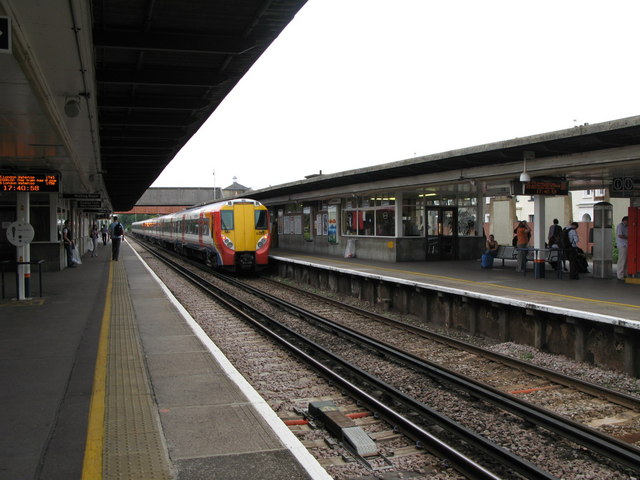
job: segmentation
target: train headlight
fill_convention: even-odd
[[[260,249],[266,245],[268,238],[266,235],[262,237],[261,237],[257,243],[256,248],[257,250]]]
[[[235,248],[233,243],[229,238],[224,235],[221,235],[222,239],[223,242],[226,247],[232,250],[236,249]]]

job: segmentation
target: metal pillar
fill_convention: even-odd
[[[30,256],[30,244],[16,247],[17,275],[17,296],[18,300],[24,300],[28,298],[30,294],[30,279],[31,271],[29,262],[31,261]],[[17,208],[16,217],[18,222],[30,223],[30,196],[28,192],[17,192]]]

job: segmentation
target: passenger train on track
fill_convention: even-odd
[[[242,198],[224,201],[192,208],[179,212],[132,223],[132,233],[143,239],[174,250],[181,255],[197,259],[214,269],[233,271],[258,271],[267,267],[270,246],[269,217],[267,208],[259,202],[251,199]]]

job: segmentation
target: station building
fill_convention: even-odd
[[[640,116],[589,125],[393,162],[345,172],[312,175],[303,180],[251,192],[251,197],[260,200],[271,209],[274,226],[274,245],[296,251],[394,262],[478,259],[484,250],[485,237],[490,231],[501,244],[511,244],[514,226],[518,220],[530,221],[534,233],[530,246],[544,248],[548,226],[555,217],[564,226],[575,220],[581,222],[581,244],[587,252],[593,246],[590,217],[575,218],[572,192],[602,191],[601,199],[612,203],[614,226],[630,209],[640,207]],[[530,202],[526,209],[517,206],[522,201]]]

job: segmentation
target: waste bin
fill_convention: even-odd
[[[541,259],[535,259],[534,262],[534,278],[538,279],[539,278],[545,278],[545,260]]]

